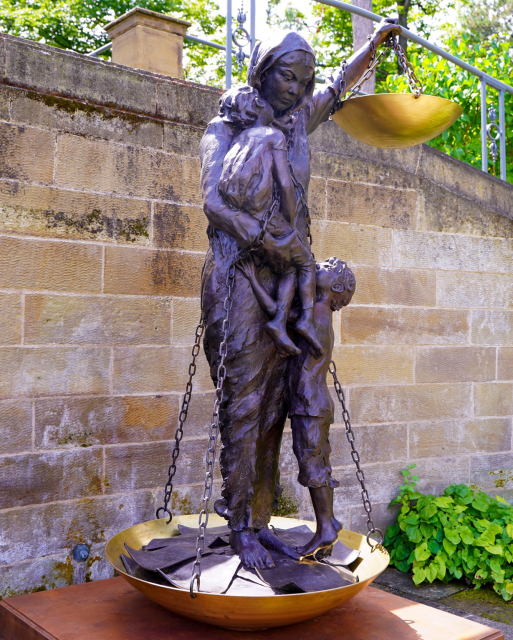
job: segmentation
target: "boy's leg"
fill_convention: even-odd
[[[292,341],[287,334],[286,325],[294,295],[296,286],[296,269],[291,269],[282,275],[279,279],[277,289],[277,298],[276,302],[277,308],[276,314],[273,319],[266,324],[266,330],[273,340],[278,351],[282,356],[295,355],[300,355],[301,351]]]
[[[317,358],[324,356],[324,351],[318,339],[314,323],[313,307],[314,307],[316,291],[316,271],[315,262],[309,249],[301,241],[298,235],[291,245],[291,258],[293,266],[297,269],[298,277],[298,291],[302,309],[301,316],[295,326],[295,330],[310,343],[312,354]]]
[[[312,540],[306,545],[298,550],[302,556],[314,555],[318,550],[331,547],[338,538],[338,532],[341,527],[333,513],[333,487],[335,483],[331,478],[331,467],[329,463],[330,446],[328,439],[330,420],[322,417],[292,416],[291,421],[293,440],[293,449],[298,461],[299,469],[298,481],[309,489],[316,518],[317,528]]]

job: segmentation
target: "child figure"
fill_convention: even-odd
[[[314,318],[317,335],[324,352],[322,359],[315,359],[307,348],[303,348],[300,354],[289,363],[289,409],[293,438],[293,449],[299,465],[298,482],[309,489],[317,522],[317,530],[310,542],[297,550],[302,557],[316,554],[321,549],[329,550],[337,539],[342,526],[333,514],[333,489],[340,484],[331,477],[329,433],[329,427],[334,421],[334,405],[327,384],[328,367],[331,361],[334,342],[332,314],[350,303],[356,287],[355,277],[345,262],[334,257],[316,265],[316,300],[314,308]],[[277,309],[277,302],[271,298],[263,286],[251,258],[243,263],[240,268],[251,284],[259,304],[269,317],[273,317]]]
[[[288,336],[286,326],[297,284],[302,311],[294,330],[308,341],[312,354],[319,359],[324,353],[317,337],[313,319],[313,311],[315,291],[315,263],[309,249],[303,243],[294,227],[294,220],[296,212],[296,194],[288,166],[286,139],[283,133],[269,126],[275,116],[270,104],[260,96],[256,89],[247,87],[225,92],[220,102],[220,116],[242,129],[234,138],[230,149],[225,157],[219,185],[219,193],[230,207],[242,210],[262,221],[265,214],[272,210],[272,218],[266,228],[278,242],[282,257],[289,268],[281,275],[277,287],[276,309],[271,320],[266,324],[266,330],[273,340],[278,351],[282,356],[297,355],[301,352]],[[279,210],[275,203],[279,199]]]

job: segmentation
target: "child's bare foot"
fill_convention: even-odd
[[[313,356],[318,359],[324,355],[324,350],[318,340],[313,320],[313,309],[305,309],[303,312],[299,320],[296,322],[295,329],[298,333],[310,343],[310,350]]]
[[[338,540],[338,533],[331,523],[328,527],[318,529],[309,543],[297,549],[298,553],[303,557],[314,555],[320,550],[328,548],[331,549],[336,541]]]
[[[300,559],[300,555],[295,549],[288,546],[267,527],[266,527],[259,531],[258,536],[259,540],[265,548],[277,551],[293,559],[298,560]]]
[[[301,351],[292,341],[289,337],[284,326],[275,322],[275,319],[266,324],[266,329],[273,341],[279,354],[284,357],[289,356],[300,355]]]
[[[243,531],[231,531],[230,536],[230,544],[233,549],[239,556],[244,568],[249,569],[253,568],[264,569],[274,568],[274,562],[266,549],[259,542],[253,529]]]

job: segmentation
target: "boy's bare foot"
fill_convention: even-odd
[[[343,528],[343,526],[333,515],[332,520],[332,524],[337,533],[341,531]]]
[[[287,545],[267,527],[266,527],[258,532],[258,538],[262,545],[268,549],[274,550],[284,554],[293,559],[299,560],[301,556],[296,550]]]
[[[301,351],[292,341],[287,334],[285,327],[277,323],[273,320],[266,324],[266,329],[273,341],[279,354],[284,357],[289,356],[300,355]]]
[[[297,549],[302,558],[308,556],[314,555],[320,550],[333,547],[334,543],[338,540],[338,533],[331,523],[328,527],[324,528],[318,529],[309,543]]]
[[[313,356],[318,359],[324,355],[324,350],[318,340],[315,327],[313,321],[313,309],[305,309],[300,318],[295,325],[295,330],[310,343],[310,350]]]
[[[255,568],[262,569],[272,569],[275,565],[270,555],[259,542],[253,530],[245,530],[243,531],[231,531],[230,536],[230,544],[236,554],[238,554],[243,565],[247,569]]]

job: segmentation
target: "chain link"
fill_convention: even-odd
[[[371,77],[377,67],[384,57],[388,55],[389,51],[393,50],[397,57],[400,64],[404,71],[410,89],[416,98],[419,98],[423,90],[422,84],[416,75],[413,66],[407,59],[404,50],[393,35],[390,35],[385,43],[385,48],[376,57],[376,48],[371,36],[369,36],[369,45],[371,49],[371,58],[365,71],[346,97],[344,99],[338,98],[335,103],[331,113],[331,116],[342,107],[344,102],[358,95],[364,82]],[[341,67],[341,73],[340,92],[339,96],[343,96],[345,92],[346,84],[347,61],[343,59]]]
[[[302,184],[296,176],[290,159],[290,155],[294,141],[295,128],[292,128],[287,137],[287,159],[290,175],[296,192],[299,196],[300,202],[303,208],[306,221],[306,234],[310,247],[313,243],[313,238],[311,232],[311,220],[309,212],[309,208],[306,197],[306,192]],[[315,260],[314,252],[311,252],[313,260]]]
[[[356,477],[361,486],[361,495],[364,509],[367,515],[367,525],[368,533],[366,538],[368,543],[371,548],[382,547],[384,536],[382,531],[374,526],[371,515],[372,509],[371,500],[365,485],[365,476],[360,464],[360,456],[355,445],[355,438],[345,400],[344,392],[338,378],[335,362],[332,360],[329,366],[329,371],[333,377],[335,390],[338,398],[342,407],[342,415],[346,431],[347,439],[351,448],[351,457],[356,467]],[[370,536],[375,533],[379,533],[379,540],[375,545],[371,544]]]
[[[237,264],[248,257],[251,253],[261,247],[264,241],[268,223],[279,205],[279,200],[275,197],[270,208],[264,215],[261,229],[257,237],[250,247],[240,251],[228,268],[226,279],[227,294],[223,305],[225,316],[222,325],[222,340],[219,346],[219,364],[217,370],[217,382],[214,397],[214,406],[210,428],[208,447],[206,457],[206,470],[203,497],[203,506],[199,515],[198,535],[196,542],[196,557],[192,570],[192,575],[190,583],[190,594],[192,598],[196,598],[195,587],[200,591],[201,569],[201,558],[205,549],[206,531],[209,516],[208,507],[212,493],[214,478],[214,469],[220,420],[220,411],[224,396],[223,388],[227,372],[225,364],[225,359],[228,353],[228,340],[230,329],[230,313],[233,306],[233,292]]]
[[[412,64],[407,60],[404,49],[402,47],[393,36],[390,36],[387,45],[389,48],[393,49],[406,76],[410,89],[415,96],[415,98],[419,98],[423,90],[422,84],[416,75]]]
[[[164,499],[164,504],[157,510],[156,515],[157,519],[164,517],[165,515],[169,516],[168,525],[172,520],[172,514],[169,505],[173,489],[173,480],[176,473],[176,463],[180,453],[180,443],[183,437],[183,428],[186,421],[193,388],[193,379],[197,368],[196,359],[200,351],[200,343],[204,330],[204,323],[202,317],[195,331],[195,342],[192,351],[192,360],[189,366],[189,376],[179,416],[179,425],[175,434],[175,444],[172,455],[172,461],[168,471],[168,479],[165,486]]]

